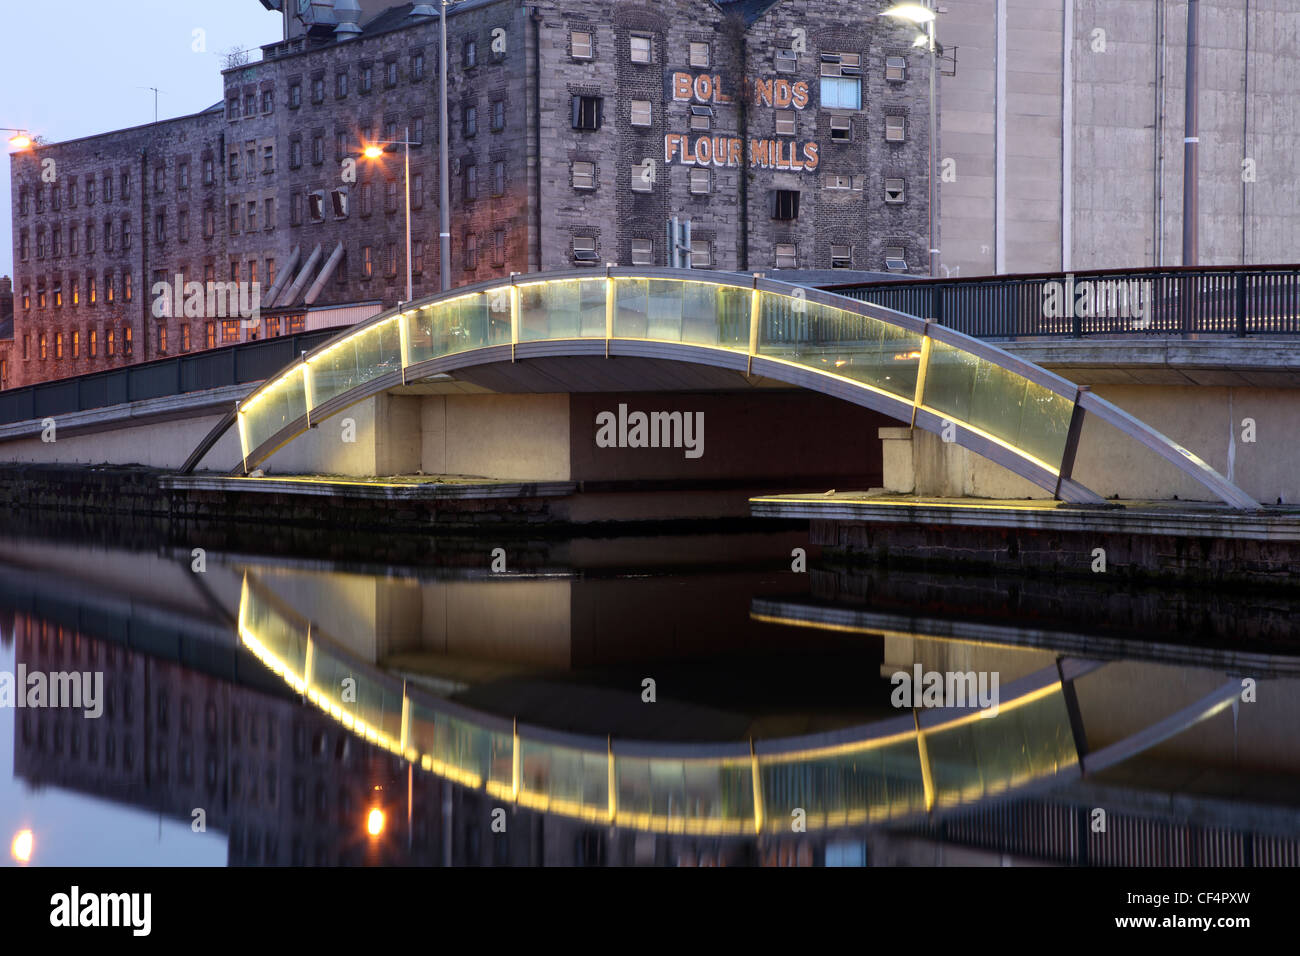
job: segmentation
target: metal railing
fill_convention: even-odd
[[[900,280],[822,287],[827,291],[931,320],[972,337],[1002,339],[1037,336],[1080,337],[1089,336],[1300,335],[1300,264],[1249,267],[1158,268],[973,277],[938,280]]]
[[[337,328],[287,335],[208,350],[0,391],[0,425],[57,416],[136,401],[180,395],[191,392],[263,381],[278,372],[283,366],[338,334]]]

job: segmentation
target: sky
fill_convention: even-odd
[[[282,38],[281,16],[267,10],[256,0],[0,0],[0,127],[19,127],[54,142],[150,123],[154,118],[154,87],[158,88],[158,118],[163,120],[203,110],[224,98],[220,73],[223,54],[233,49],[255,48]],[[4,133],[0,145],[5,156],[0,171],[5,200],[0,206],[0,276],[13,274],[12,200],[10,196],[9,133]]]

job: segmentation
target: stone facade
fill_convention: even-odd
[[[899,46],[899,30],[876,16],[884,0],[856,5],[852,13],[827,0],[681,0],[668,8],[652,1],[472,0],[450,9],[447,40],[451,230],[450,283],[453,287],[519,272],[619,264],[669,265],[668,220],[690,220],[693,266],[763,272],[779,268],[885,269],[888,252],[899,269],[926,270],[927,59]],[[225,70],[223,104],[193,116],[35,149],[14,159],[12,179],[18,308],[9,387],[302,329],[307,310],[358,303],[392,306],[406,298],[404,147],[367,159],[366,144],[410,139],[412,295],[439,290],[439,19],[412,15],[405,4],[370,17],[351,40],[318,26],[263,48],[263,60]],[[261,291],[259,322],[240,322],[235,307],[214,312],[210,284],[233,282]],[[194,301],[184,285],[160,307],[155,290],[179,276],[208,293]]]

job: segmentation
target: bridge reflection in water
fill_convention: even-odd
[[[1041,785],[1054,786],[1079,776],[1079,760],[1065,694],[1069,681],[1055,665],[1007,686],[998,710],[934,710],[813,736],[733,743],[673,745],[561,733],[462,706],[434,696],[352,654],[248,575],[244,580],[238,624],[242,644],[294,690],[353,733],[431,773],[519,806],[567,817],[657,833],[735,835],[790,832],[792,813],[803,810],[809,831],[907,820]]]

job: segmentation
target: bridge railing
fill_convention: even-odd
[[[52,417],[125,403],[241,384],[250,384],[268,379],[303,352],[311,350],[337,334],[336,328],[277,337],[229,346],[11,389],[0,391],[0,425]]]
[[[1071,337],[1132,335],[1187,336],[1204,334],[1235,336],[1300,334],[1300,264],[1251,267],[1207,267],[1124,270],[880,282],[825,287],[831,292],[931,320],[976,338],[1011,338],[1041,336]]]

